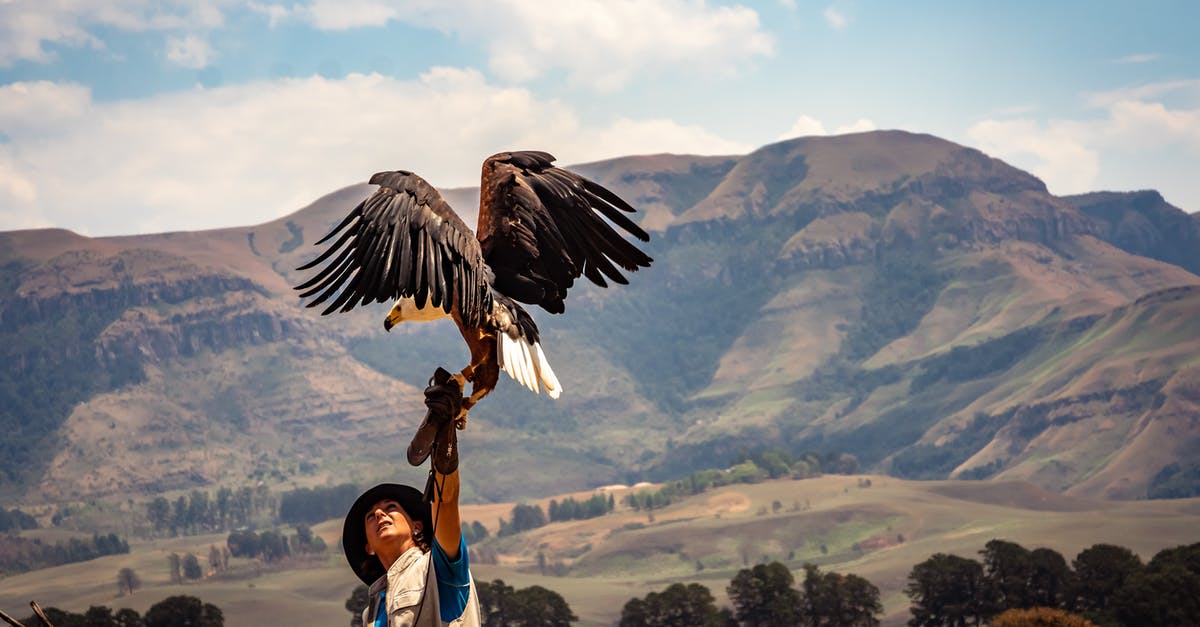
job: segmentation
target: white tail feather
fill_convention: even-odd
[[[522,354],[525,360],[525,372],[526,378],[525,385],[532,391],[536,393],[540,393],[538,378],[536,370],[536,365],[532,357],[528,344],[521,342],[521,348]]]
[[[562,390],[559,382],[542,349],[538,343],[534,344],[541,382],[546,386],[547,393],[551,398],[555,399],[559,398]]]
[[[536,343],[530,345],[522,339],[513,339],[502,332],[499,336],[499,353],[502,368],[511,377],[535,393],[539,393],[544,385],[548,395],[556,400],[561,394],[561,386],[540,345]]]

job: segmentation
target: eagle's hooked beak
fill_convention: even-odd
[[[385,319],[383,324],[385,331],[390,332],[389,330],[404,320],[399,306],[394,306]]]

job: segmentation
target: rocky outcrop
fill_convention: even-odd
[[[1062,199],[1080,210],[1092,220],[1096,235],[1113,245],[1133,254],[1153,258],[1180,266],[1196,274],[1200,274],[1200,219],[1166,202],[1158,191],[1146,190],[1133,192],[1100,192],[1066,197]]]
[[[288,311],[281,311],[277,304],[254,292],[234,291],[228,293],[200,295],[163,314],[151,307],[136,307],[128,309],[97,338],[95,348],[97,360],[104,364],[112,364],[123,358],[132,357],[139,361],[158,362],[192,356],[202,351],[218,353],[231,348],[283,341],[301,336],[308,324]]]

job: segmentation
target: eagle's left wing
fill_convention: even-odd
[[[633,271],[650,265],[652,259],[618,232],[618,228],[643,241],[649,241],[648,234],[624,214],[636,212],[630,205],[608,189],[575,173],[553,166],[554,157],[546,152],[521,151],[496,154],[483,164],[478,232],[484,258],[495,274],[494,288],[519,301],[538,305],[553,313],[562,313],[567,290],[581,274],[602,288],[607,286],[606,279],[622,284],[628,283],[620,270]]]

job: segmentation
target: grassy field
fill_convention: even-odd
[[[740,567],[778,559],[794,570],[809,561],[827,570],[858,573],[880,587],[887,614],[885,624],[903,624],[909,600],[901,593],[910,568],[938,551],[974,558],[988,540],[1001,537],[1031,548],[1046,546],[1061,552],[1069,561],[1082,549],[1101,541],[1129,547],[1145,560],[1162,548],[1200,541],[1200,499],[1161,501],[1098,501],[1062,496],[1019,482],[910,482],[882,476],[828,476],[731,486],[698,495],[649,514],[621,508],[602,518],[553,524],[518,536],[487,541],[500,554],[499,564],[473,566],[477,580],[501,579],[516,587],[538,584],[563,594],[584,625],[612,625],[626,601],[679,581],[706,584],[722,604],[727,602],[724,588]],[[23,616],[29,599],[75,611],[97,604],[144,610],[173,593],[194,595],[223,609],[229,625],[274,624],[345,625],[351,616],[342,605],[356,583],[336,547],[341,521],[329,521],[314,528],[332,550],[322,558],[268,566],[236,559],[230,575],[182,585],[168,583],[167,554],[191,551],[205,561],[210,545],[224,543],[224,535],[132,542],[132,553],[0,579],[0,609]],[[464,520],[480,520],[494,532],[508,505],[464,506]],[[115,574],[122,567],[133,567],[144,583],[133,596],[116,598]],[[536,563],[539,551],[564,576],[541,575]]]

